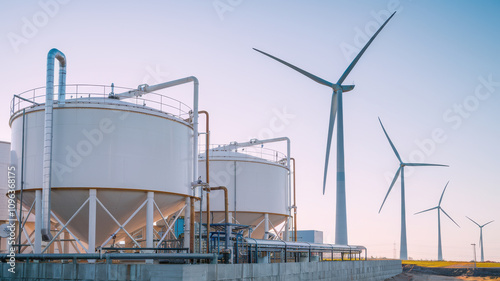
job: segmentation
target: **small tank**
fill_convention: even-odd
[[[210,162],[210,186],[225,186],[228,190],[230,216],[233,223],[251,226],[253,229],[251,233],[252,238],[261,239],[265,237],[265,229],[264,218],[267,213],[270,223],[269,230],[284,222],[287,218],[289,170],[287,166],[286,155],[276,151],[262,148],[256,149],[249,148],[227,149],[226,145],[218,148],[212,148],[209,152]],[[210,209],[213,216],[212,223],[219,223],[224,221],[224,198],[222,192],[210,192]],[[206,173],[206,154],[199,154],[199,175],[204,178]],[[203,211],[206,211],[206,206],[203,206]]]

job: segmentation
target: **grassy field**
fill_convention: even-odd
[[[411,264],[423,267],[473,267],[475,263],[471,262],[449,261],[425,261],[407,260],[403,260],[402,263],[403,265],[407,264]],[[499,267],[500,269],[500,263],[494,262],[477,262],[476,265],[478,267],[484,268]]]

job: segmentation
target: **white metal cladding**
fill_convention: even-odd
[[[66,187],[113,188],[138,189],[177,193],[189,195],[192,169],[192,130],[183,120],[163,118],[150,112],[146,113],[132,107],[125,107],[126,103],[118,104],[95,104],[73,103],[69,101],[63,108],[55,107],[54,114],[54,123],[52,179],[52,188]],[[43,125],[44,117],[42,108],[35,107],[26,111],[25,189],[38,188],[42,187],[42,177]],[[12,150],[17,157],[12,159],[13,164],[20,165],[22,129],[22,112],[11,120],[12,134]]]
[[[244,154],[235,152],[210,150],[210,186],[227,186],[229,195],[229,209],[232,213],[236,208],[236,214],[241,214],[246,212],[255,213],[265,213],[287,215],[287,195],[288,169],[284,165]],[[210,207],[213,212],[220,212],[224,211],[224,198],[222,192],[212,192],[210,195]],[[200,157],[199,166],[199,175],[205,179],[205,159]],[[240,216],[236,219],[242,224],[250,224],[252,223],[239,220],[245,216]]]
[[[51,203],[53,212],[64,222],[72,215],[88,195],[88,189],[97,188],[97,197],[109,210],[117,220],[123,223],[128,217],[144,200],[146,190],[156,192],[156,201],[165,216],[181,208],[185,197],[190,195],[193,168],[192,136],[193,131],[187,122],[161,112],[139,107],[120,101],[114,100],[106,103],[74,102],[68,99],[63,107],[55,106],[53,130],[52,198]],[[32,204],[34,197],[33,190],[42,188],[43,129],[44,117],[43,104],[26,109],[25,148],[25,204]],[[11,116],[12,140],[12,164],[20,167],[21,159],[22,123],[22,111]],[[96,242],[101,242],[118,227],[98,206],[97,237]],[[87,222],[88,206],[74,219],[69,227],[85,241],[87,237]],[[127,228],[131,229],[145,226],[145,219],[137,222],[131,221]]]
[[[8,214],[7,199],[5,195],[8,189],[7,168],[10,166],[10,143],[0,141],[0,197],[1,195],[0,204],[0,220],[9,220]],[[17,175],[17,171],[16,172]]]

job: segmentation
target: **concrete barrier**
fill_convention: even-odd
[[[115,281],[122,280],[155,281],[165,280],[174,281],[213,281],[217,280],[224,281],[234,280],[243,281],[261,281],[276,280],[282,281],[305,280],[330,280],[341,281],[348,280],[371,281],[384,280],[402,272],[401,260],[375,260],[371,261],[344,261],[322,262],[286,263],[260,264],[203,264],[199,265],[183,264],[172,265],[164,264],[111,264],[99,263],[95,264],[77,263],[20,263],[16,264],[15,273],[8,272],[9,264],[1,263],[1,280],[21,280],[25,281],[38,280],[104,280]]]

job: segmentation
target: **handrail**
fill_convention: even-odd
[[[211,144],[209,153],[210,153],[209,157],[211,158],[213,157],[217,158],[218,157],[222,158],[227,157],[235,157],[234,155],[230,155],[226,156],[222,155],[217,155],[214,153],[221,151],[235,152],[241,154],[240,156],[249,158],[254,157],[260,158],[268,161],[286,166],[286,154],[276,150],[263,147],[247,147],[239,149],[230,149],[224,148],[222,144]],[[205,145],[200,146],[200,160],[204,160],[206,158],[205,153]]]
[[[137,106],[143,108],[156,110],[183,119],[189,119],[189,114],[192,109],[186,104],[178,100],[155,92],[139,97],[129,98],[127,102],[133,103]],[[91,84],[66,84],[66,96],[68,102],[86,102],[111,103],[115,100],[109,97],[109,93],[116,90],[131,90],[131,88]],[[40,105],[45,104],[45,95],[46,87],[40,87],[28,90],[13,96],[10,107],[11,116],[25,108],[29,108]],[[55,88],[59,87],[55,84]]]

